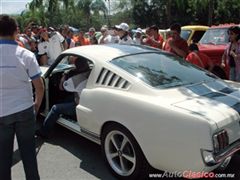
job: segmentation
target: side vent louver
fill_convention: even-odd
[[[130,83],[126,80],[116,74],[105,68],[102,68],[102,69],[97,79],[96,84],[104,86],[109,86],[114,88],[127,89],[130,87]]]

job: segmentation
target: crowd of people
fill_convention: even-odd
[[[211,71],[213,65],[209,57],[199,51],[197,44],[192,44],[188,47],[187,41],[180,37],[181,27],[178,23],[170,26],[170,31],[169,36],[165,42],[161,35],[157,26],[153,25],[147,28],[145,34],[141,28],[137,28],[134,34],[129,33],[129,27],[127,23],[122,23],[109,29],[105,24],[100,29],[101,34],[97,35],[95,28],[91,27],[87,33],[82,31],[74,32],[74,29],[66,25],[58,30],[51,27],[45,28],[32,23],[25,28],[22,34],[15,20],[7,15],[0,15],[0,51],[1,55],[0,76],[5,78],[0,78],[0,90],[1,88],[0,99],[1,104],[0,113],[0,179],[11,180],[11,170],[13,150],[14,136],[16,134],[27,180],[33,179],[37,180],[39,177],[35,149],[35,141],[34,137],[35,131],[35,117],[41,104],[44,92],[44,85],[41,78],[41,71],[39,66],[51,65],[63,50],[79,46],[95,44],[107,44],[112,43],[145,45],[164,50],[172,53],[200,67]],[[222,66],[226,66],[225,61],[230,67],[230,80],[240,81],[240,27],[231,27],[228,31],[230,38],[230,42],[226,49],[222,59]],[[67,106],[63,104],[54,105],[45,120],[46,122],[42,128],[42,132],[48,133],[63,111],[71,115],[76,114],[74,110],[79,98],[76,99]],[[76,59],[74,63],[78,69],[70,72],[64,76],[61,82],[61,88],[65,88],[65,90],[72,91],[66,84],[70,84],[74,80],[74,76],[81,74],[81,83],[79,89],[82,89],[86,83],[87,76],[89,75],[89,68],[86,62]],[[35,98],[33,102],[32,83],[35,90]]]
[[[36,56],[40,65],[48,65],[53,63],[56,58],[63,50],[74,47],[79,46],[97,44],[107,44],[111,43],[126,44],[130,44],[145,45],[165,50],[173,53],[181,57],[185,58],[189,51],[187,42],[180,36],[181,28],[180,24],[173,24],[170,28],[170,37],[165,42],[162,36],[159,32],[159,28],[155,25],[146,28],[145,33],[141,28],[137,28],[134,33],[130,33],[129,25],[126,23],[122,23],[113,27],[109,28],[107,25],[103,25],[100,30],[100,33],[96,32],[95,28],[91,27],[87,33],[81,30],[74,32],[73,28],[66,25],[59,29],[41,27],[33,23],[32,23],[26,27],[23,33],[18,32],[16,41],[18,42],[20,46],[24,47],[33,52]]]
[[[196,44],[188,45],[185,39],[181,38],[180,34],[181,32],[181,26],[177,23],[171,25],[168,36],[165,40],[159,32],[159,28],[155,25],[148,27],[143,31],[141,28],[137,28],[134,32],[130,31],[128,23],[122,23],[109,28],[107,25],[103,25],[100,30],[100,32],[96,32],[95,28],[91,27],[87,33],[81,30],[76,32],[72,27],[65,25],[58,29],[41,27],[34,23],[30,23],[24,30],[23,33],[18,33],[16,41],[18,42],[20,46],[27,48],[35,54],[38,61],[39,65],[49,65],[53,63],[56,58],[63,50],[74,47],[79,46],[95,44],[107,44],[111,43],[128,44],[145,45],[164,50],[172,53],[187,60],[187,61],[207,70],[211,71],[213,67],[213,64],[210,58],[206,54],[200,53]],[[230,80],[240,81],[240,67],[231,60],[235,58],[230,58],[227,51],[224,53],[222,67],[226,66],[225,59],[230,67]],[[229,30],[230,41],[234,41],[230,47],[239,52],[239,27],[235,27],[236,31]],[[231,40],[233,33],[237,34],[235,40]]]

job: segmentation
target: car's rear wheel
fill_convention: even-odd
[[[140,179],[145,177],[148,168],[148,164],[138,144],[132,134],[124,127],[120,125],[113,124],[108,126],[103,130],[102,137],[102,151],[106,162],[111,171],[114,175],[120,179]]]

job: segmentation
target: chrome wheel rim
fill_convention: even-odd
[[[132,174],[136,166],[136,154],[132,144],[130,141],[127,136],[125,136],[122,132],[115,130],[109,133],[106,137],[104,146],[105,148],[105,153],[109,164],[114,171],[118,174],[122,176],[128,176]]]

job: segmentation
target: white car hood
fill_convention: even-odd
[[[204,118],[210,121],[214,121],[219,128],[221,128],[230,123],[233,123],[240,120],[240,89],[229,86],[219,81],[215,81],[207,83],[203,83],[191,86],[180,88],[180,92],[185,92],[186,99],[182,100],[178,102],[172,103],[173,106],[181,108],[189,111],[194,114],[198,114]]]

